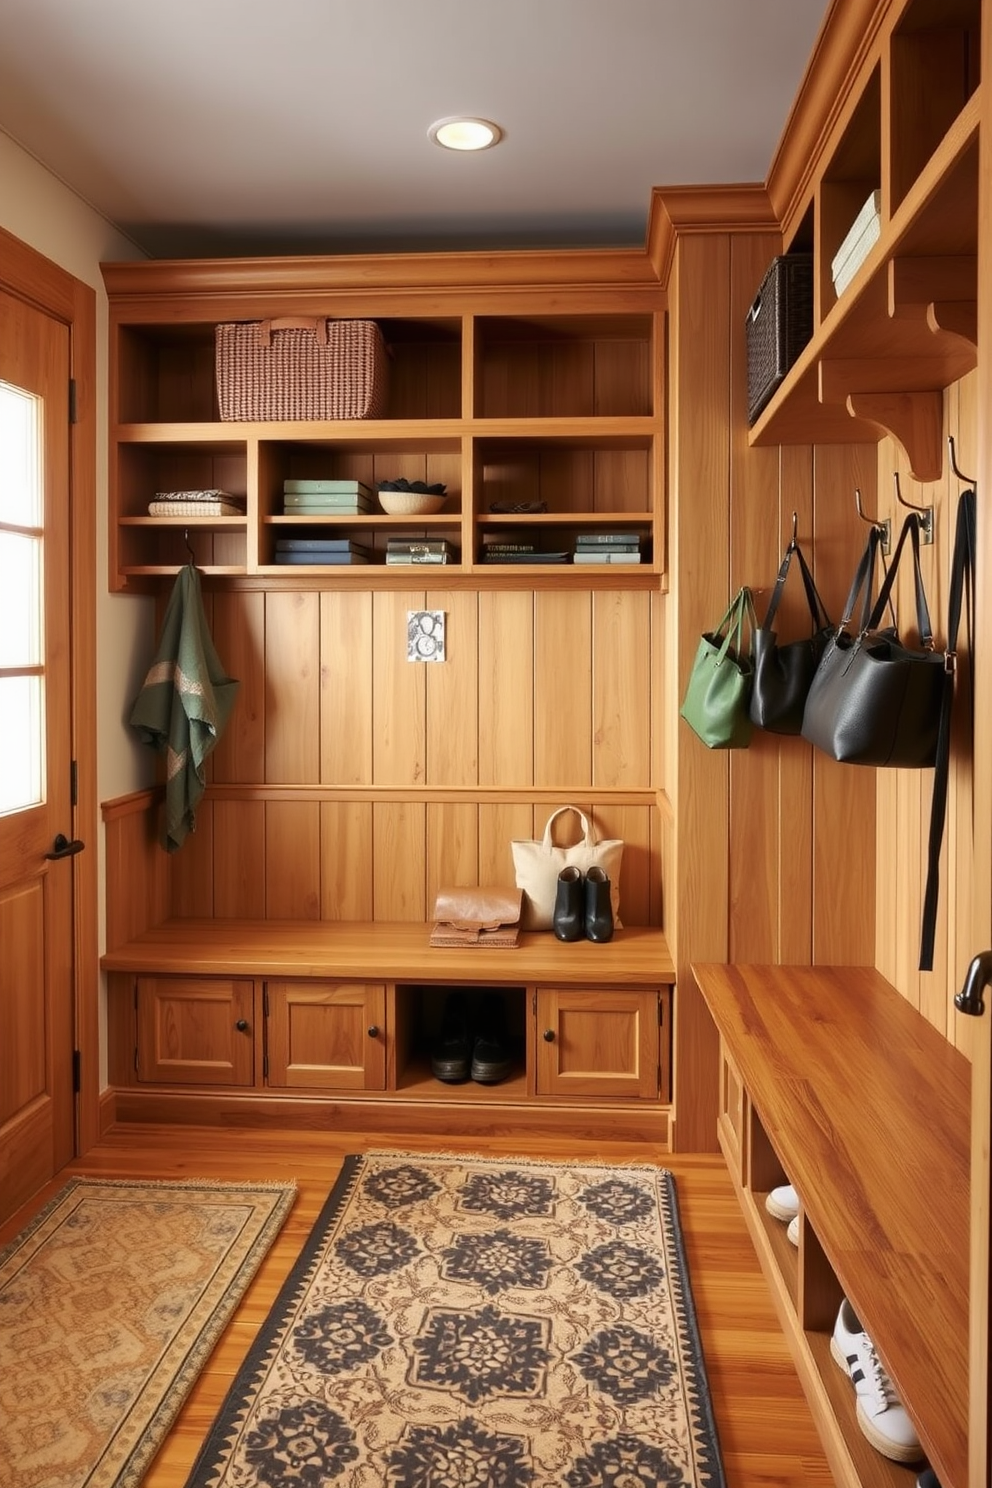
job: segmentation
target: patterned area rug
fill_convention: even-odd
[[[294,1202],[295,1186],[77,1180],[71,1181],[0,1256],[0,1488],[129,1488],[139,1482],[179,1407]]]
[[[724,1480],[682,1246],[673,1176],[662,1168],[549,1164],[522,1160],[373,1153],[347,1159],[341,1176],[195,1463],[186,1488],[327,1488],[619,1488],[722,1486]]]

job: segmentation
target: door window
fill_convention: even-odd
[[[42,399],[0,380],[0,720],[0,815],[38,805],[43,799],[44,763],[44,687],[42,601],[43,522]]]

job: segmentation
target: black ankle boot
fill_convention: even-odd
[[[561,941],[568,942],[580,940],[585,934],[586,911],[585,892],[582,872],[576,867],[567,867],[559,873],[557,884],[556,899],[553,915],[553,927],[555,935]]]
[[[592,941],[601,943],[609,941],[613,934],[614,926],[611,897],[611,887],[609,878],[603,869],[594,866],[589,869],[585,878],[585,936]]]

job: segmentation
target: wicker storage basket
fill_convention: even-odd
[[[387,352],[381,331],[373,320],[288,319],[221,324],[216,327],[216,374],[220,419],[242,421],[359,419],[380,417],[385,411]]]
[[[795,253],[775,258],[766,273],[747,315],[748,423],[753,424],[812,335],[813,325],[813,254]]]

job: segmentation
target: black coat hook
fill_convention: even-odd
[[[933,506],[925,507],[911,503],[902,496],[899,474],[896,470],[893,474],[896,498],[899,503],[906,508],[918,514],[920,537],[921,543],[925,545],[932,544],[934,539],[934,531],[933,526],[934,510]]]
[[[881,536],[880,548],[883,556],[889,553],[891,545],[891,522],[889,518],[881,519],[867,515],[863,510],[861,489],[855,488],[855,501],[857,513],[861,520],[875,527],[879,532]]]
[[[972,478],[967,476],[958,468],[956,460],[954,436],[949,434],[947,440],[950,467],[954,475],[968,486],[974,487],[976,483]]]

